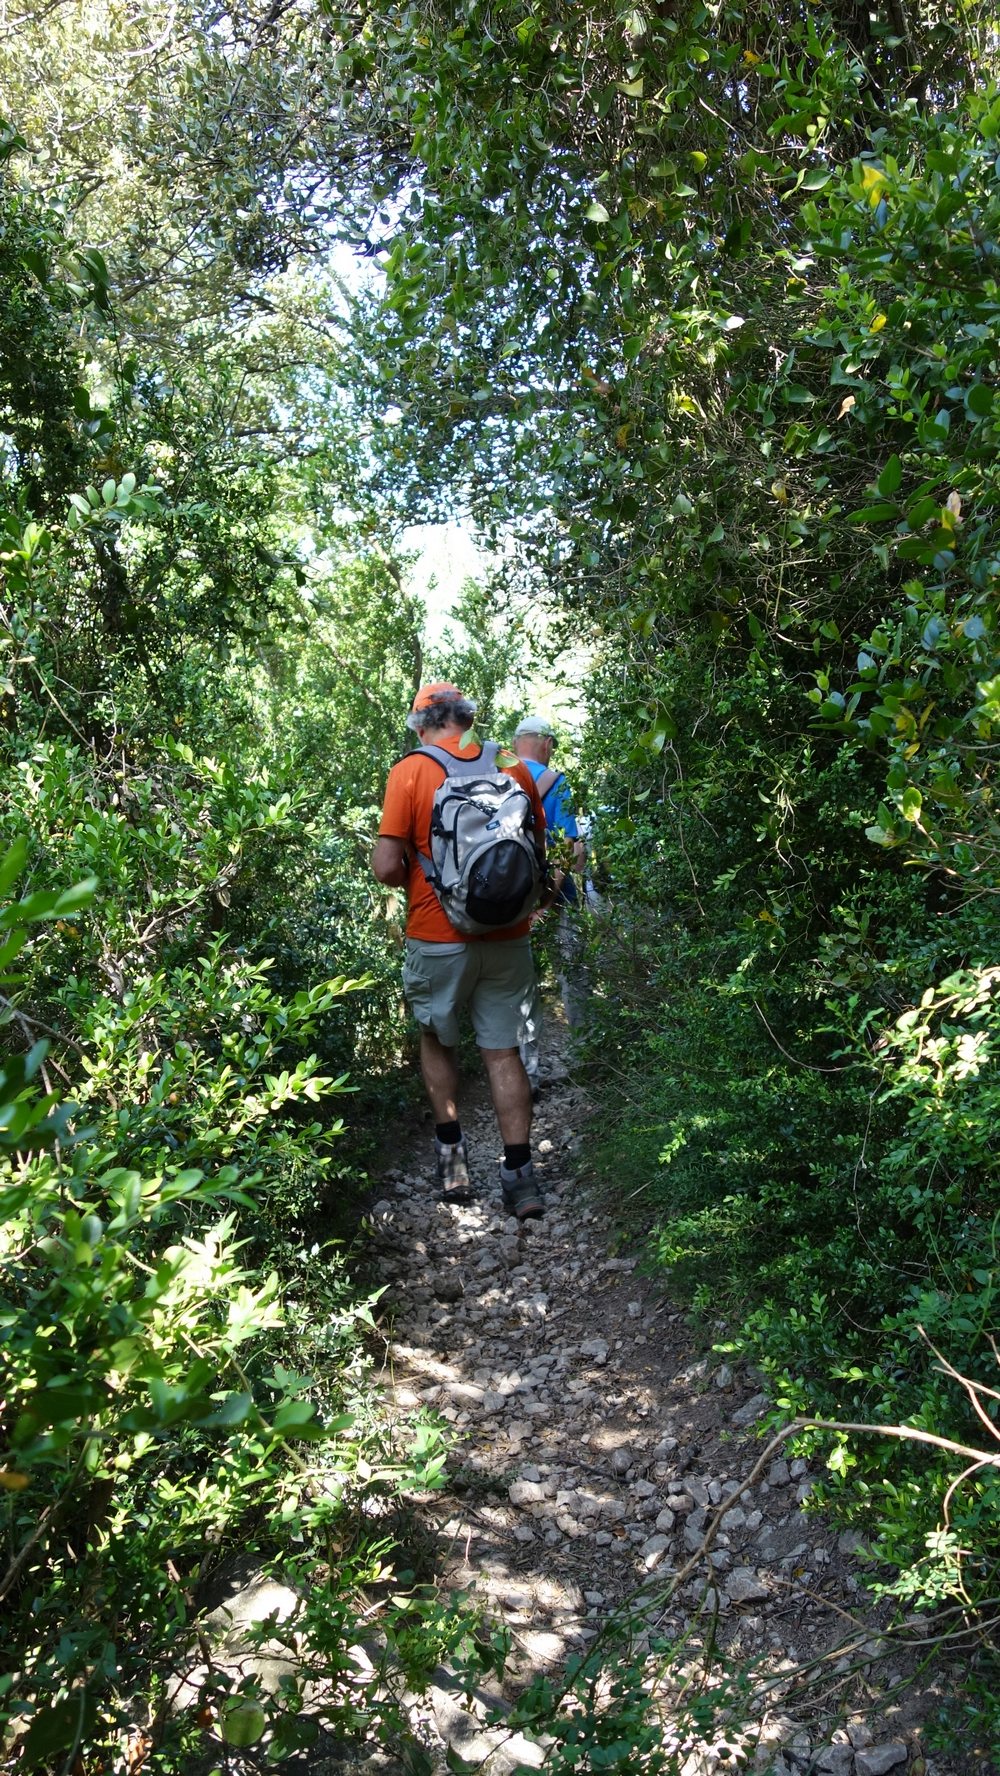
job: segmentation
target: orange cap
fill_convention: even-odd
[[[445,682],[438,682],[420,687],[412,703],[412,712],[420,711],[429,707],[438,700],[449,698],[453,698],[460,701],[465,701],[464,694],[453,684]]]

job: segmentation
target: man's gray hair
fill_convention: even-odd
[[[414,732],[425,730],[435,731],[455,724],[466,731],[473,725],[477,704],[469,698],[444,695],[418,710],[411,710],[406,719],[405,727]]]

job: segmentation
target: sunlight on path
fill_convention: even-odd
[[[914,1703],[891,1699],[906,1656],[895,1651],[886,1666],[878,1612],[862,1589],[857,1537],[840,1535],[806,1508],[811,1483],[805,1462],[780,1460],[729,1509],[709,1551],[671,1597],[671,1575],[701,1550],[714,1509],[736,1493],[762,1451],[750,1432],[767,1407],[754,1382],[699,1356],[685,1321],[637,1272],[634,1258],[608,1256],[606,1219],[584,1198],[572,1175],[588,1105],[556,1056],[532,1137],[548,1203],[545,1220],[520,1227],[502,1213],[496,1181],[497,1140],[492,1117],[481,1103],[465,1120],[478,1195],[468,1208],[441,1204],[429,1180],[430,1136],[384,1181],[389,1193],[370,1211],[393,1329],[384,1381],[401,1413],[428,1407],[454,1430],[449,1486],[420,1507],[441,1587],[476,1595],[511,1633],[512,1655],[503,1691],[489,1699],[508,1703],[538,1671],[552,1671],[593,1642],[613,1613],[628,1602],[639,1643],[655,1631],[683,1637],[686,1660],[714,1638],[735,1660],[762,1659],[759,1707],[738,1755],[779,1776],[812,1769],[834,1776],[880,1776],[906,1768],[920,1752]],[[428,1726],[465,1758],[473,1739],[489,1773],[512,1767],[472,1714],[436,1696]],[[728,1756],[720,1743],[690,1742],[675,1747],[684,1776],[703,1776]],[[812,1675],[796,1684],[794,1668],[820,1661],[822,1701]]]

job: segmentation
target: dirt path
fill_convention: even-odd
[[[637,1270],[634,1257],[609,1255],[606,1219],[574,1184],[575,1158],[589,1106],[555,1052],[532,1138],[548,1206],[545,1220],[520,1227],[502,1213],[496,1179],[497,1134],[481,1093],[464,1119],[479,1193],[468,1208],[441,1204],[430,1180],[430,1132],[422,1133],[385,1178],[371,1215],[393,1328],[384,1381],[402,1414],[424,1404],[451,1424],[455,1438],[448,1488],[421,1507],[442,1588],[474,1594],[508,1625],[513,1649],[504,1685],[470,1708],[446,1677],[414,1715],[435,1766],[445,1769],[446,1747],[485,1768],[486,1776],[542,1762],[542,1747],[483,1726],[486,1706],[505,1706],[538,1671],[559,1672],[567,1657],[592,1643],[615,1612],[629,1601],[638,1653],[655,1633],[681,1637],[687,1662],[712,1638],[736,1659],[758,1658],[752,1728],[737,1744],[689,1735],[677,1747],[685,1776],[741,1764],[780,1776],[886,1776],[958,1776],[997,1768],[980,1754],[962,1764],[927,1757],[918,1723],[941,1702],[930,1682],[900,1689],[913,1654],[879,1636],[883,1620],[864,1588],[866,1567],[853,1539],[805,1508],[811,1483],[805,1462],[776,1458],[727,1512],[713,1541],[674,1591],[673,1576],[699,1553],[716,1508],[740,1489],[764,1448],[752,1430],[767,1405],[754,1380],[699,1355],[686,1322]],[[665,1739],[673,1732],[666,1702]]]

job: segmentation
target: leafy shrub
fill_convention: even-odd
[[[929,1341],[959,1375],[995,1388],[995,1149],[996,993],[988,905],[900,865],[901,855],[862,836],[864,796],[878,796],[878,764],[868,753],[812,745],[788,689],[771,689],[768,721],[789,720],[781,748],[767,745],[759,666],[717,686],[715,711],[738,717],[727,731],[724,774],[711,744],[681,743],[662,776],[649,764],[623,801],[612,803],[615,761],[593,761],[606,807],[596,830],[611,916],[597,931],[600,975],[588,1044],[603,1110],[593,1169],[614,1181],[614,1206],[646,1229],[650,1261],[712,1321],[728,1320],[727,1341],[769,1372],[779,1413],[882,1426],[908,1424],[967,1447],[982,1436],[968,1392],[938,1369]],[[1000,1552],[995,1488],[988,1469],[949,1494],[956,1475],[954,1452],[879,1437],[807,1435],[802,1446],[830,1457],[823,1495],[899,1570],[907,1602],[932,1610],[992,1595]]]
[[[336,1249],[290,1252],[287,1240],[276,1244],[286,1274],[254,1271],[244,1259],[261,1238],[257,1218],[303,1207],[284,1175],[336,1129],[288,1119],[300,1097],[313,1105],[342,1089],[308,1062],[278,1076],[267,1071],[277,1045],[300,1039],[349,984],[338,981],[286,1005],[265,988],[262,969],[222,964],[218,946],[193,982],[184,971],[136,980],[120,1005],[95,1002],[81,1022],[84,1094],[72,1105],[51,1088],[44,1040],[6,1062],[0,1076],[0,1221],[4,1283],[0,1317],[6,1360],[1,1487],[6,1500],[1,1581],[9,1669],[0,1694],[6,1732],[28,1770],[141,1729],[166,1769],[208,1722],[233,1743],[252,1743],[271,1721],[278,1749],[307,1743],[317,1724],[294,1723],[301,1690],[263,1708],[255,1690],[230,1693],[210,1671],[195,1682],[188,1714],[175,1719],[168,1698],[180,1672],[201,1660],[196,1596],[206,1570],[231,1547],[296,1551],[312,1599],[297,1621],[304,1671],[340,1672],[357,1631],[354,1591],[385,1573],[389,1544],[375,1504],[405,1488],[434,1485],[444,1463],[435,1429],[417,1422],[409,1455],[390,1440],[370,1396],[363,1342],[371,1311],[351,1287]],[[92,884],[66,891],[37,891],[0,913],[4,970],[27,953],[40,922],[89,921]],[[457,1641],[470,1632],[464,1618],[440,1612],[436,1628],[414,1636],[418,1596],[401,1608],[412,1670],[438,1656],[441,1633]],[[398,1730],[399,1717],[374,1693],[365,1707],[330,1703],[339,1729]],[[316,1561],[347,1526],[356,1548],[339,1577],[315,1584]],[[8,887],[25,864],[23,841],[2,868]],[[161,1052],[137,1044],[135,1029],[158,1032]],[[28,1019],[8,1005],[8,1027]]]

